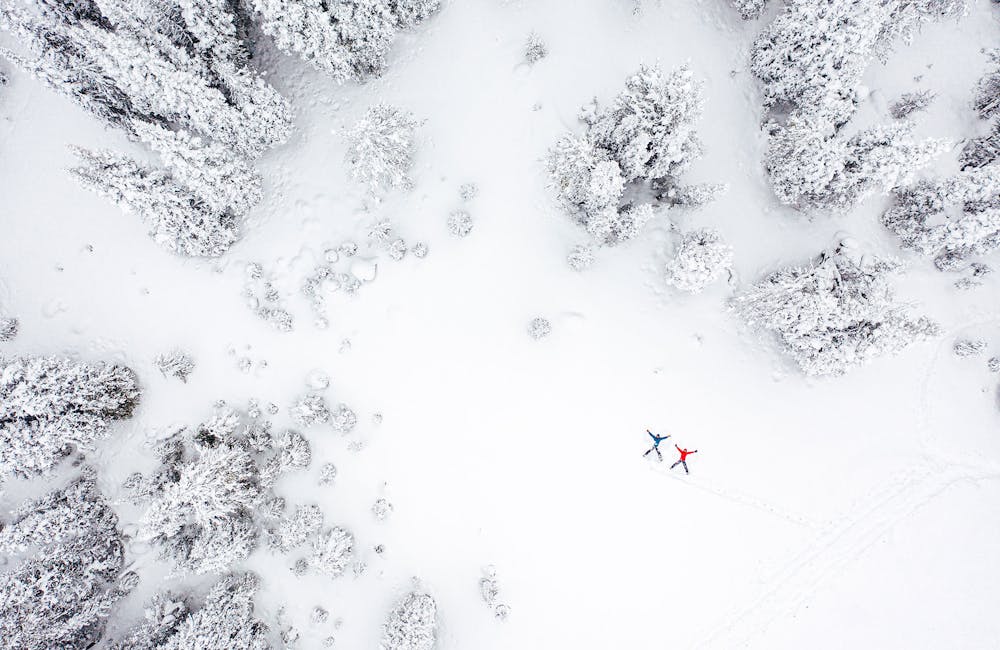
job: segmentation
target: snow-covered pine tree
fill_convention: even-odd
[[[678,206],[695,207],[712,199],[722,186],[681,186],[678,178],[701,152],[701,145],[693,128],[702,108],[701,85],[685,67],[665,75],[659,67],[644,67],[626,80],[626,91],[618,95],[609,109],[603,110],[595,104],[582,113],[589,128],[584,138],[565,134],[549,152],[545,162],[550,179],[560,205],[602,245],[614,245],[634,238],[654,214],[653,204],[625,200],[631,185],[644,185],[652,190],[663,209]]]
[[[124,573],[124,545],[116,514],[98,491],[92,469],[86,467],[82,475],[65,487],[21,505],[0,530],[0,552],[7,560],[6,571],[0,575],[0,635],[5,647],[27,650],[50,650],[54,648],[90,648],[100,641],[108,618],[115,606],[137,583],[136,574]]]
[[[200,135],[250,158],[286,140],[291,131],[291,112],[288,103],[247,65],[250,53],[241,38],[240,20],[234,4],[220,0],[103,0],[99,3],[68,0],[39,0],[38,11],[0,8],[0,25],[18,35],[30,53],[23,55],[4,50],[4,54],[51,87],[68,96],[110,124],[133,134],[136,123],[153,123]]]
[[[95,441],[105,438],[113,421],[130,417],[138,403],[140,394],[135,375],[130,369],[121,365],[87,364],[59,356],[0,359],[0,480],[7,476],[30,477],[47,472],[75,448],[86,450],[92,448]]]
[[[931,139],[917,141],[912,136],[912,125],[902,122],[874,126],[847,139],[837,136],[831,125],[816,115],[797,115],[789,117],[785,126],[773,125],[770,142],[764,165],[770,177],[773,190],[783,203],[804,211],[821,210],[836,212],[846,211],[876,191],[887,192],[894,187],[911,182],[915,172],[948,148],[948,141]]]
[[[965,3],[960,0],[875,0],[869,3],[852,0],[790,0],[783,11],[755,42],[751,54],[751,70],[763,84],[765,106],[771,123],[771,146],[765,164],[780,201],[803,210],[842,210],[854,205],[880,186],[885,191],[909,178],[910,174],[943,149],[940,142],[929,140],[916,143],[902,125],[876,126],[848,139],[840,131],[855,113],[864,71],[876,56],[886,56],[896,38],[907,37],[924,22],[962,12]]]
[[[257,546],[260,530],[255,511],[265,501],[274,497],[271,489],[279,474],[301,466],[285,460],[290,452],[284,443],[276,445],[269,422],[252,420],[231,409],[222,409],[208,421],[195,428],[183,430],[161,443],[157,449],[161,467],[149,477],[131,475],[126,484],[134,502],[148,505],[140,524],[138,536],[159,546],[164,556],[173,560],[179,573],[220,573],[246,558]]]
[[[1000,247],[1000,161],[989,165],[970,169],[942,181],[922,181],[911,187],[897,188],[894,194],[894,205],[882,215],[882,223],[901,239],[902,246],[932,257],[940,270],[956,270],[970,257],[982,255]]]
[[[394,607],[384,625],[379,650],[432,650],[436,640],[436,602],[430,595],[411,592]]]
[[[733,301],[733,307],[748,323],[773,332],[787,351],[808,375],[839,375],[881,356],[897,353],[915,342],[937,334],[938,326],[924,317],[910,318],[904,305],[897,302],[887,277],[901,268],[897,261],[862,254],[848,242],[843,242],[832,250],[825,252],[814,262],[804,267],[789,267],[772,273]]]
[[[732,268],[733,249],[723,242],[719,233],[711,229],[704,228],[685,233],[673,258],[668,261],[666,267],[666,279],[667,283],[689,293],[699,293]]]
[[[254,615],[254,597],[259,587],[259,578],[253,573],[227,575],[214,584],[205,597],[201,607],[194,607],[190,602],[193,598],[166,593],[155,596],[146,608],[144,621],[111,646],[112,650],[210,650],[225,648],[245,650],[271,650],[268,626]]]
[[[983,77],[979,82],[973,102],[973,107],[984,120],[993,120],[992,127],[987,135],[969,140],[964,147],[960,156],[960,163],[963,170],[987,165],[1000,158],[1000,49],[990,51],[989,55],[992,63],[998,67]]]
[[[366,186],[373,195],[382,190],[397,188],[410,189],[412,182],[408,174],[413,165],[415,152],[414,139],[416,129],[419,123],[410,112],[382,103],[370,107],[362,117],[347,134],[347,157],[352,177],[358,182]]]
[[[228,210],[216,211],[170,171],[142,164],[126,156],[109,151],[91,151],[74,147],[80,165],[70,170],[73,177],[84,187],[110,199],[127,211],[138,215],[146,225],[149,235],[159,245],[169,251],[183,256],[200,257],[219,257],[234,244],[239,235],[240,215]]]
[[[338,81],[361,80],[380,75],[386,66],[386,58],[398,29],[412,27],[426,19],[439,8],[440,0],[342,0],[332,3],[309,0],[247,0],[254,13],[254,19],[264,33],[271,37],[280,50],[295,54]]]
[[[656,179],[677,178],[703,150],[695,130],[695,122],[700,118],[703,107],[702,83],[696,79],[690,69],[682,67],[666,75],[658,66],[644,67],[626,80],[626,90],[616,97],[610,109],[598,111],[588,130],[588,139],[597,147],[604,150],[620,167],[625,182]]]

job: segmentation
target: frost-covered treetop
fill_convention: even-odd
[[[686,66],[665,74],[658,66],[644,67],[626,80],[625,88],[605,110],[593,101],[580,116],[588,126],[584,136],[566,134],[559,139],[546,158],[546,167],[559,203],[601,245],[614,245],[634,238],[654,215],[656,208],[696,207],[712,199],[721,187],[680,185],[679,177],[701,153],[702,147],[694,128],[703,108],[702,84]],[[645,184],[656,198],[656,204],[626,200],[626,192]]]
[[[619,165],[626,182],[642,179],[647,180],[679,176],[701,152],[701,145],[694,128],[703,110],[703,85],[686,66],[666,74],[657,66],[642,66],[639,71],[626,79],[625,90],[617,96],[609,109],[599,110],[588,131],[589,140],[609,154]]]
[[[413,164],[415,152],[414,137],[418,123],[412,113],[381,103],[370,107],[362,117],[347,134],[347,158],[353,179],[366,186],[371,193],[377,194],[380,190],[398,188],[408,189],[412,184],[408,174]]]

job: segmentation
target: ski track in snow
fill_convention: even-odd
[[[723,487],[711,483],[693,475],[684,474],[682,468],[669,469],[669,464],[662,467],[653,467],[653,471],[666,475],[672,478],[737,504],[759,510],[787,521],[794,524],[817,530],[821,527],[819,523],[802,514],[792,512],[751,495],[729,487]]]
[[[754,647],[754,643],[760,641],[772,622],[781,617],[795,614],[817,587],[863,553],[896,525],[954,484],[961,481],[1000,478],[1000,466],[971,465],[959,462],[941,462],[928,458],[900,472],[892,479],[875,490],[863,502],[858,514],[833,523],[822,531],[813,543],[796,558],[779,571],[764,593],[749,605],[730,614],[695,647],[712,648]]]

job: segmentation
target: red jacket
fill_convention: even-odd
[[[675,444],[675,446],[680,453],[680,461],[685,461],[687,456],[694,453],[697,453],[697,450],[691,451],[686,450],[681,448]]]

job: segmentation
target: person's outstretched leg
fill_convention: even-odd
[[[689,474],[688,465],[687,467],[686,461],[681,461],[682,464],[684,468],[686,474]]]
[[[652,447],[644,453],[643,456],[644,457],[648,456],[651,452],[653,452],[655,448],[652,448]]]
[[[671,469],[671,470],[681,463],[681,461],[678,461],[671,465],[669,469]]]
[[[663,460],[662,454],[658,448],[659,447],[654,447],[654,451],[655,450],[659,460],[659,462],[662,462]]]

